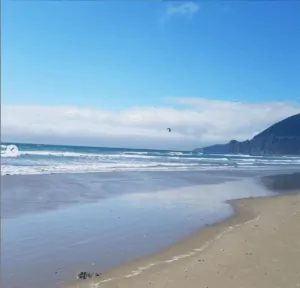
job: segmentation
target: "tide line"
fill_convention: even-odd
[[[121,279],[134,277],[139,275],[143,272],[150,269],[155,266],[166,264],[170,264],[181,259],[193,256],[207,248],[216,241],[218,240],[224,235],[232,231],[236,228],[240,226],[252,223],[257,221],[261,218],[259,214],[256,218],[246,221],[247,222],[237,224],[233,226],[230,226],[224,230],[215,237],[212,239],[205,242],[205,244],[198,248],[193,249],[191,252],[172,257],[173,258],[163,261],[159,261],[140,267],[136,270],[131,271],[131,273],[118,277],[105,279],[101,281],[94,283],[90,283],[89,287],[87,288],[96,288],[100,286],[102,284],[107,282],[119,280]]]

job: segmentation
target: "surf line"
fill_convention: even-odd
[[[151,268],[155,266],[161,265],[164,264],[170,264],[183,258],[189,257],[194,255],[202,251],[207,248],[216,241],[218,240],[224,235],[232,231],[236,228],[240,226],[250,224],[254,222],[256,222],[260,219],[260,215],[259,214],[256,218],[249,220],[245,222],[236,224],[237,225],[227,227],[226,229],[221,232],[216,236],[213,239],[206,241],[204,245],[198,248],[193,249],[192,251],[186,254],[182,254],[177,256],[175,256],[168,260],[151,263],[145,266],[140,267],[136,270],[131,271],[131,273],[123,276],[112,278],[105,279],[101,281],[94,283],[90,283],[88,287],[89,288],[96,288],[105,283],[108,282],[134,277]]]

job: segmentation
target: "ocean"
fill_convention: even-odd
[[[19,175],[61,173],[79,173],[100,172],[123,171],[191,171],[235,169],[245,170],[254,169],[267,169],[289,167],[300,167],[300,157],[287,157],[236,155],[207,155],[185,151],[157,150],[138,149],[95,147],[63,146],[58,145],[26,144],[1,143],[1,175]]]
[[[3,287],[58,288],[74,280],[78,271],[103,272],[123,264],[152,254],[165,249],[170,245],[181,240],[207,225],[226,219],[235,212],[227,201],[242,198],[271,196],[275,193],[260,184],[260,176],[294,172],[300,170],[300,157],[255,157],[247,155],[204,155],[183,151],[106,148],[5,143],[1,144],[1,226],[2,230],[1,271],[1,280]]]

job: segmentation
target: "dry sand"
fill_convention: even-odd
[[[144,287],[169,288],[180,288],[184,287],[193,288],[277,288],[285,288],[300,287],[300,194],[295,194],[268,198],[248,199],[235,201],[236,216],[222,223],[216,224],[203,229],[185,240],[171,246],[166,250],[147,258],[124,265],[90,281],[79,281],[67,287],[140,288]]]

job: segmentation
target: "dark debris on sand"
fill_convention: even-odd
[[[81,272],[77,273],[77,279],[81,279],[83,280],[94,277],[97,277],[101,275],[101,273],[93,273],[82,271],[84,272]]]

